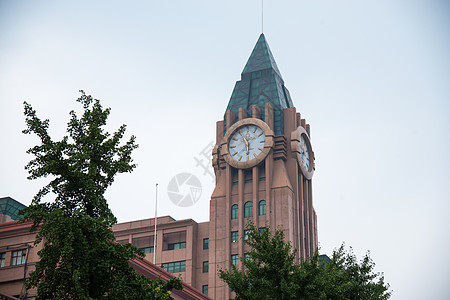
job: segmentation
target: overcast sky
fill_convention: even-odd
[[[448,284],[450,237],[449,222],[450,200],[450,120],[450,1],[392,1],[300,1],[266,0],[264,6],[264,33],[297,109],[311,125],[312,144],[316,155],[316,171],[313,179],[314,203],[317,214],[321,252],[329,254],[344,241],[353,247],[359,259],[368,250],[394,291],[392,299],[450,299],[450,288]],[[107,129],[114,131],[123,123],[128,124],[127,133],[136,135],[140,147],[133,153],[137,168],[132,174],[121,174],[107,193],[110,206],[120,222],[154,217],[155,184],[159,183],[159,215],[170,215],[177,219],[192,218],[198,222],[209,221],[209,196],[215,184],[193,158],[207,160],[201,153],[215,138],[215,125],[222,117],[234,86],[261,32],[261,9],[259,0],[236,1],[0,1],[0,197],[10,196],[28,206],[33,196],[46,181],[29,182],[23,166],[32,158],[24,152],[38,141],[34,136],[24,135],[23,101],[29,101],[41,117],[50,119],[50,132],[56,140],[63,137],[71,109],[80,111],[80,105],[75,102],[81,88],[112,109]],[[185,208],[176,206],[168,199],[167,186],[172,177],[183,172],[193,173],[202,183],[202,196],[195,205]]]

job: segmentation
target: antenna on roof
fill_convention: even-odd
[[[261,28],[261,33],[263,33],[263,29],[264,15],[264,8],[263,1],[265,0],[261,0],[262,10],[261,20],[261,24],[262,30]]]

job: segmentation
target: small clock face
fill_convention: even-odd
[[[292,155],[297,161],[301,172],[306,179],[310,180],[312,177],[315,170],[315,156],[312,150],[311,143],[307,131],[302,126],[298,126],[295,130],[291,132],[291,147]]]
[[[259,126],[251,124],[247,124],[240,127],[233,133],[229,141],[228,147],[228,151],[232,158],[237,161],[249,161],[258,157],[262,152],[264,148],[265,142],[265,135],[263,130]]]
[[[301,162],[305,168],[306,170],[310,170],[310,155],[307,142],[306,141],[305,136],[306,135],[302,134],[300,140],[300,154]]]

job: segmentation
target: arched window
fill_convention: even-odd
[[[252,203],[253,202],[249,201],[244,204],[244,216],[245,218],[253,216],[252,215]]]
[[[231,206],[231,219],[237,219],[238,213],[238,206],[239,205],[235,204]]]
[[[264,215],[266,214],[265,207],[266,209],[266,204],[265,200],[261,200],[259,203],[258,212],[259,215]]]

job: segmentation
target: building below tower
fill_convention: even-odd
[[[118,242],[123,244],[130,243],[144,251],[148,261],[152,262],[156,253],[155,262],[156,265],[175,275],[181,274],[184,282],[207,294],[209,287],[208,283],[209,267],[209,239],[208,228],[209,222],[198,223],[191,219],[179,220],[178,222],[169,216],[165,216],[157,218],[157,231],[156,248],[154,244],[154,218],[121,223],[113,225],[113,231]]]
[[[25,282],[39,260],[38,251],[42,249],[42,243],[38,245],[34,245],[35,237],[35,233],[30,233],[31,222],[19,223],[14,221],[0,223],[0,300],[35,299],[37,293],[36,289],[26,289]],[[177,275],[178,271],[182,271],[182,263],[176,264],[164,263],[159,266],[153,264],[150,260],[134,259],[129,261],[130,266],[134,268],[137,272],[153,279],[161,278],[165,280]],[[128,222],[115,225],[118,237],[125,237],[126,228],[130,229],[128,232],[129,236],[135,236],[138,238],[131,238],[131,242],[138,246],[147,245],[143,239],[139,239],[140,233],[147,228],[144,225],[154,220],[142,220],[140,221]],[[212,299],[206,296],[207,292],[207,287],[203,290],[192,287],[186,280],[183,284],[183,291],[173,290],[172,295],[173,299],[204,300]],[[157,219],[160,221],[162,226],[157,228],[163,232],[177,223],[180,225],[179,229],[183,229],[190,228],[184,232],[192,233],[198,229],[194,226],[195,222],[191,220],[175,221],[169,217],[162,217]],[[163,256],[165,261],[171,262],[178,257],[179,262],[186,260],[177,249],[186,249],[186,245],[194,245],[190,240],[182,246],[179,242],[168,247],[177,247],[176,251],[172,253],[179,256],[174,256],[169,255]],[[164,225],[164,221],[171,221],[170,225]],[[185,272],[180,272],[183,276],[183,278],[187,277]],[[149,247],[142,247],[145,251],[149,251]],[[189,265],[193,260],[187,260]],[[143,226],[135,226],[140,223]],[[124,242],[122,239],[118,242]]]

